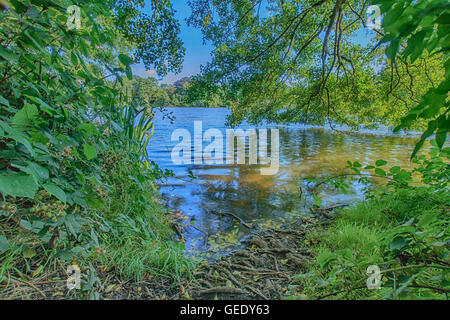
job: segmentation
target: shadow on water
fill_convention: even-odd
[[[387,160],[390,166],[398,165],[405,167],[410,167],[409,156],[413,148],[416,138],[375,134],[337,133],[330,130],[297,124],[285,126],[262,126],[258,128],[278,127],[280,144],[279,157],[279,172],[274,175],[261,175],[260,165],[227,165],[223,164],[209,165],[175,165],[171,159],[172,148],[180,141],[171,141],[171,134],[175,129],[184,128],[193,133],[194,121],[202,121],[203,132],[210,128],[218,128],[225,137],[225,122],[229,111],[225,109],[179,108],[168,108],[165,112],[171,112],[172,121],[161,112],[156,112],[154,136],[149,146],[149,156],[163,169],[173,170],[175,176],[168,179],[160,188],[161,193],[167,200],[170,206],[187,216],[185,236],[187,250],[193,252],[208,252],[208,257],[214,252],[221,254],[232,249],[249,231],[239,226],[229,217],[216,213],[223,212],[231,213],[250,223],[265,223],[284,216],[288,213],[303,213],[311,204],[312,200],[302,192],[305,186],[305,178],[309,176],[318,176],[343,173],[348,160],[357,161],[364,165],[372,164],[379,159]],[[326,206],[342,203],[351,203],[362,199],[364,186],[355,181],[351,186],[351,192],[345,195],[333,190],[325,189],[320,192]],[[228,244],[218,245],[218,236],[228,239]],[[195,180],[189,177],[189,170],[195,175]],[[248,125],[244,124],[239,128],[248,129]],[[203,148],[210,143],[203,141]]]

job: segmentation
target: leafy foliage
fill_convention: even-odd
[[[441,298],[449,292],[449,283],[448,272],[450,235],[448,231],[448,216],[450,200],[448,190],[450,149],[446,148],[440,152],[435,142],[429,157],[422,155],[413,159],[417,166],[411,172],[394,166],[389,170],[381,169],[388,164],[382,160],[378,160],[374,166],[365,167],[366,170],[375,170],[375,174],[390,181],[386,186],[373,189],[368,194],[368,200],[343,211],[327,230],[310,235],[308,243],[312,244],[316,259],[310,267],[308,281],[303,277],[296,277],[306,288],[306,295],[322,298],[330,297],[399,299],[400,298]],[[368,290],[365,283],[369,275],[365,272],[370,265],[377,265],[381,270],[381,290]],[[357,174],[363,169],[361,164],[349,162],[349,168]],[[421,185],[417,186],[417,178],[420,178]]]
[[[123,78],[132,79],[131,64],[141,58],[149,66],[153,64],[163,73],[178,68],[183,51],[177,36],[177,25],[173,20],[170,2],[154,1],[152,18],[142,16],[136,5],[143,5],[143,1],[42,1],[12,0],[10,8],[0,13],[0,184],[1,205],[0,227],[2,259],[17,262],[10,270],[6,266],[0,270],[0,278],[18,270],[30,273],[29,266],[32,261],[42,261],[50,257],[65,261],[85,260],[84,292],[92,292],[97,284],[94,252],[102,248],[102,234],[108,229],[114,231],[118,226],[117,216],[127,214],[133,219],[146,219],[154,232],[147,237],[154,245],[169,237],[168,222],[158,215],[163,215],[163,210],[155,204],[159,201],[154,182],[165,174],[147,160],[146,147],[151,134],[152,118],[149,113],[127,106],[129,99],[125,93]],[[74,4],[81,8],[81,29],[67,29],[67,7]],[[169,241],[165,250],[170,254],[175,254],[180,249]],[[152,43],[145,36],[151,27],[153,32]],[[131,237],[142,231],[127,230]],[[173,44],[150,49],[173,40]],[[126,41],[122,39],[124,31],[129,37]],[[135,58],[129,56],[136,49]],[[125,210],[124,204],[132,207]],[[122,20],[125,16],[133,20]],[[110,249],[118,251],[120,247]],[[172,267],[180,268],[181,264]]]
[[[194,97],[219,94],[228,101],[233,111],[231,122],[236,124],[244,120],[256,123],[264,119],[280,122],[305,122],[323,124],[327,122],[333,128],[335,123],[342,123],[353,126],[366,125],[372,127],[382,124],[400,129],[418,129],[426,130],[413,155],[421,148],[425,139],[436,133],[439,146],[444,146],[448,124],[448,2],[443,0],[428,1],[371,1],[375,5],[380,5],[384,16],[382,28],[369,30],[366,24],[366,14],[370,1],[316,1],[303,0],[277,1],[273,0],[235,1],[196,0],[190,2],[194,12],[188,22],[202,30],[205,38],[214,45],[213,59],[194,80],[190,94]]]
[[[386,54],[392,61],[402,59],[412,64],[420,57],[428,56],[443,55],[443,64],[445,68],[445,76],[424,94],[418,105],[409,111],[408,115],[403,118],[401,123],[396,130],[406,127],[412,122],[418,119],[425,119],[428,123],[426,129],[413,152],[412,157],[419,151],[426,139],[435,133],[438,146],[442,148],[446,140],[450,122],[449,115],[450,106],[448,96],[450,89],[450,47],[449,43],[450,33],[448,28],[450,11],[450,4],[446,1],[441,0],[427,1],[414,1],[410,0],[392,1],[375,1],[374,4],[379,4],[382,12],[385,16],[383,22],[383,27],[386,33],[380,42],[387,43]]]
[[[111,1],[110,5],[115,13],[114,17],[111,21],[112,25],[115,25],[122,35],[121,39],[131,43],[134,50],[134,54],[136,62],[142,61],[148,70],[155,67],[159,75],[166,75],[169,71],[178,72],[181,70],[183,58],[185,52],[182,41],[178,36],[180,32],[180,24],[174,17],[174,11],[170,1],[152,0],[148,2],[151,8],[151,14],[144,13],[145,1],[141,0],[120,0],[116,1]]]

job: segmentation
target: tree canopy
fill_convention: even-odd
[[[399,126],[403,128],[426,128],[429,116],[442,125],[446,120],[448,110],[442,113],[448,90],[448,26],[449,5],[447,1],[385,1],[380,7],[381,14],[385,14],[381,28],[367,29],[367,13],[370,5],[379,5],[382,1],[340,0],[236,0],[228,1],[206,0],[189,1],[193,11],[188,23],[202,30],[205,41],[210,41],[214,45],[213,58],[195,79],[189,94],[194,97],[202,95],[221,94],[229,103],[233,111],[231,123],[236,124],[243,120],[257,122],[261,120],[323,123],[328,122],[331,126],[335,123]],[[419,114],[415,107],[419,104],[424,112],[429,96],[437,104],[426,114]],[[426,134],[435,132],[436,125],[433,121]],[[445,135],[441,129],[439,141],[442,146]],[[427,102],[420,103],[423,97]]]

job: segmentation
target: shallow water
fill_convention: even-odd
[[[155,130],[148,149],[150,158],[162,168],[172,170],[175,176],[162,183],[160,190],[162,194],[168,201],[170,206],[185,216],[186,229],[185,236],[187,250],[191,252],[208,252],[209,257],[213,251],[219,254],[230,251],[240,245],[240,240],[248,234],[248,230],[238,225],[233,219],[212,213],[218,211],[232,213],[249,223],[266,223],[290,215],[305,211],[312,203],[312,198],[300,190],[305,190],[305,178],[310,175],[338,174],[343,172],[348,160],[358,161],[364,165],[372,164],[379,159],[387,160],[390,166],[399,165],[405,167],[410,167],[409,157],[417,137],[406,137],[391,135],[386,135],[387,131],[380,130],[369,133],[354,132],[338,133],[326,128],[320,128],[297,124],[279,126],[275,125],[254,127],[244,124],[237,128],[278,128],[280,145],[279,158],[279,172],[274,175],[261,176],[260,165],[229,165],[221,164],[207,165],[203,164],[175,165],[171,159],[172,148],[180,141],[171,141],[171,134],[176,129],[185,128],[194,136],[194,121],[202,121],[203,132],[211,128],[218,128],[225,137],[226,119],[230,112],[226,109],[184,108],[168,108],[163,111],[155,111]],[[351,192],[345,195],[329,188],[322,190],[323,206],[353,202],[362,199],[364,186],[355,181],[351,185]],[[189,176],[189,170],[194,174],[195,180]],[[210,142],[203,142],[204,149]]]

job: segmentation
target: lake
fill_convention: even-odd
[[[216,109],[198,108],[167,108],[162,111],[156,109],[154,122],[155,128],[153,136],[148,148],[149,157],[163,169],[173,170],[174,176],[160,184],[160,192],[168,202],[169,206],[184,216],[186,249],[191,253],[205,255],[209,259],[237,249],[250,231],[235,220],[219,213],[231,213],[249,224],[269,226],[297,217],[307,212],[314,202],[307,189],[309,183],[304,179],[310,175],[319,176],[343,173],[348,160],[357,161],[364,165],[369,165],[380,159],[388,160],[388,167],[396,165],[410,168],[409,158],[418,136],[403,136],[390,134],[388,130],[370,130],[350,131],[345,133],[334,131],[326,127],[316,127],[299,124],[281,125],[270,124],[253,127],[245,123],[237,127],[244,129],[278,128],[279,132],[279,171],[273,175],[261,175],[260,165],[192,164],[175,165],[171,157],[172,150],[180,141],[171,141],[172,132],[177,129],[187,129],[194,138],[194,121],[202,121],[203,131],[213,128],[220,130],[225,137],[226,119],[230,111],[223,108]],[[350,184],[350,193],[344,194],[331,188],[324,188],[320,192],[324,207],[347,203],[354,203],[363,198],[365,185],[359,183],[355,180]],[[210,142],[203,142],[203,147],[207,146]],[[248,142],[244,149],[249,150]]]

